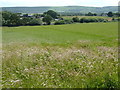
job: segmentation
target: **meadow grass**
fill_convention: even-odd
[[[116,39],[117,39],[118,35],[117,36],[118,27],[117,23],[88,23],[90,24],[85,23],[83,24],[76,24],[60,25],[42,26],[29,26],[11,27],[3,27],[3,34],[2,32],[3,38],[3,43],[10,43],[14,42],[18,43],[21,42],[34,43],[32,42],[39,43],[49,43],[56,44],[54,43],[61,44],[65,44],[67,42],[73,43],[75,40],[75,42],[81,40],[85,40],[100,41],[104,41],[108,42],[113,41]]]
[[[2,33],[3,37],[3,41],[2,74],[2,87],[5,88],[115,88],[119,87],[118,82],[118,42],[117,44],[118,38],[118,26],[116,22],[114,23],[100,23],[78,24],[62,25],[40,26],[32,26],[10,27],[3,27],[3,31]]]

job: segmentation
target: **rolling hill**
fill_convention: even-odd
[[[110,12],[108,11],[117,12],[118,10],[118,6],[114,6],[100,7],[92,7],[78,6],[61,6],[57,7],[2,7],[2,10],[5,11],[9,11],[17,13],[42,13],[48,10],[53,10],[58,12],[62,12],[75,13],[86,13],[90,12],[99,13]]]

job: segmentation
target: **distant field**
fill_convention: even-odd
[[[79,18],[101,18],[106,19],[110,21],[113,19],[111,17],[101,16],[76,16]],[[75,16],[63,16],[64,19],[72,19],[73,17],[77,17]]]
[[[85,24],[74,24],[62,25],[40,26],[30,26],[12,27],[3,27],[3,43],[14,43],[14,42],[18,43],[22,42],[29,43],[42,43],[59,44],[63,44],[69,42],[71,43],[76,42],[80,40],[86,40],[99,41],[103,41],[110,42],[115,40],[116,38],[117,40],[117,23],[91,23],[87,24],[83,23]]]
[[[116,22],[112,22],[110,23],[95,23],[73,24],[61,25],[39,26],[32,26],[10,27],[3,27],[2,33],[3,37],[3,45],[2,76],[2,84],[3,88],[59,88],[112,88],[119,87],[118,82],[118,42],[117,44],[118,38],[118,23]]]

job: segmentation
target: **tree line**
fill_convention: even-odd
[[[59,13],[63,16],[106,16],[111,17],[115,16],[116,17],[120,17],[120,13],[118,12],[114,13],[110,11],[111,12],[105,13],[95,13],[89,12],[84,14],[82,13],[78,13],[64,12]]]
[[[2,26],[23,26],[32,25],[30,26],[37,25],[50,25],[52,21],[53,23],[54,21],[54,25],[66,24],[70,24],[76,22],[82,23],[97,22],[107,22],[108,20],[100,18],[83,18],[79,19],[78,17],[74,17],[70,20],[63,19],[61,15],[56,12],[52,10],[47,10],[49,11],[42,13],[44,14],[36,14],[29,16],[28,14],[14,13],[6,11],[3,11],[2,14]],[[114,17],[112,16],[117,15],[119,16],[120,14],[119,13],[115,13],[109,12],[107,13],[108,17]],[[85,15],[87,16],[97,16],[97,14],[89,12],[89,13]],[[114,21],[117,19],[113,18]]]

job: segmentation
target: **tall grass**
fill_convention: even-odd
[[[21,88],[19,87],[26,88],[42,88],[40,87],[47,88],[114,88],[118,87],[118,70],[117,72],[118,62],[117,53],[118,51],[116,47],[96,46],[93,47],[95,48],[91,48],[90,43],[83,42],[81,43],[77,43],[78,48],[74,45],[70,47],[50,46],[44,47],[46,46],[41,46],[22,44],[21,45],[17,44],[6,46],[4,46],[3,53],[4,51],[3,58],[3,68],[2,66],[3,72],[3,87],[5,88],[12,87]]]
[[[118,49],[117,40],[118,42],[117,35],[118,37],[116,28],[117,30],[116,24],[118,23],[109,23],[103,24],[105,23],[98,24],[92,23],[94,24],[79,24],[56,26],[46,26],[38,27],[40,26],[30,27],[14,27],[10,28],[6,27],[3,28],[3,44],[2,67],[2,87],[5,88],[117,88],[119,87],[118,78]]]

